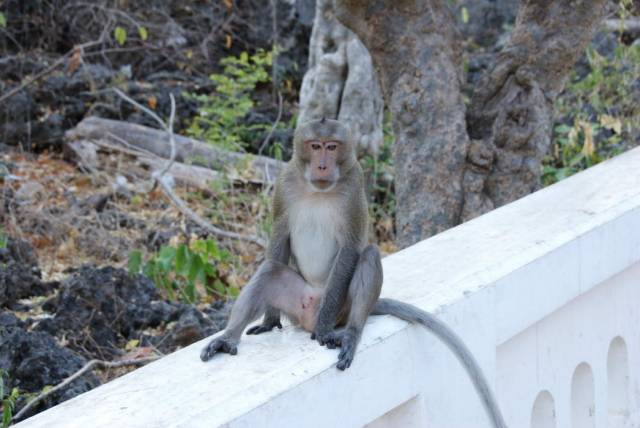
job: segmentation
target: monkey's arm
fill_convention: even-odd
[[[349,287],[357,265],[358,264],[359,254],[355,248],[347,245],[341,248],[336,256],[329,278],[325,295],[321,305],[312,339],[316,339],[320,344],[324,345],[326,337],[332,332],[336,325],[338,316],[346,301],[349,291]]]

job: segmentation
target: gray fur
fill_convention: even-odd
[[[459,336],[445,324],[434,316],[409,304],[391,299],[382,298],[378,300],[371,315],[391,315],[409,322],[421,325],[438,337],[451,350],[461,363],[469,375],[491,421],[495,428],[506,428],[506,424],[488,382],[474,357]]]

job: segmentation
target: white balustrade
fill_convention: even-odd
[[[384,296],[404,300],[437,314],[461,335],[477,357],[494,388],[510,428],[631,427],[640,420],[640,149],[636,149],[384,259]],[[487,419],[464,370],[446,347],[426,331],[389,317],[372,317],[367,325],[353,366],[344,373],[335,369],[337,351],[324,349],[309,339],[309,335],[293,327],[260,336],[244,336],[237,356],[221,355],[204,364],[197,357],[206,341],[202,341],[22,422],[18,427],[364,427],[488,427]]]

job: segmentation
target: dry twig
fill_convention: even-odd
[[[269,142],[277,126],[281,119],[283,107],[283,99],[282,95],[280,91],[276,94],[278,95],[278,102],[279,100],[278,109],[278,113],[275,121],[270,131],[259,148],[258,155],[262,155],[263,150],[265,149]]]
[[[161,357],[155,356],[154,357],[150,357],[117,361],[91,360],[80,369],[68,377],[63,381],[57,385],[47,390],[42,392],[30,401],[17,413],[13,416],[12,421],[16,422],[20,419],[36,404],[56,392],[64,388],[83,375],[97,367],[108,368],[114,368],[133,365],[140,365],[157,360]]]
[[[164,130],[168,133],[171,146],[171,154],[169,159],[162,170],[154,172],[152,176],[160,186],[165,194],[182,213],[204,229],[217,236],[250,242],[265,248],[266,244],[263,240],[256,236],[245,235],[234,232],[226,231],[216,227],[201,217],[187,206],[183,200],[173,192],[172,185],[172,179],[166,174],[173,164],[175,159],[176,150],[173,129],[173,122],[175,118],[175,100],[171,93],[171,112],[168,125],[163,122],[154,112],[132,99],[117,89],[113,88],[118,96],[142,110],[159,123]]]

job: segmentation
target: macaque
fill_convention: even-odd
[[[389,299],[379,299],[383,278],[379,252],[376,246],[367,244],[368,210],[363,181],[363,172],[356,158],[356,142],[351,138],[349,129],[338,121],[323,119],[302,124],[294,134],[294,155],[277,180],[273,199],[274,228],[264,261],[240,294],[232,309],[227,327],[222,335],[212,340],[202,351],[201,358],[204,362],[221,352],[235,355],[242,333],[249,324],[264,314],[262,323],[249,329],[247,334],[260,334],[281,326],[280,317],[282,312],[295,324],[312,333],[311,338],[330,348],[340,348],[337,369],[344,370],[351,365],[367,318],[371,315],[390,315],[424,326],[446,343],[467,370],[495,427],[505,427],[504,421],[483,373],[469,350],[453,331],[432,315],[409,304]]]

